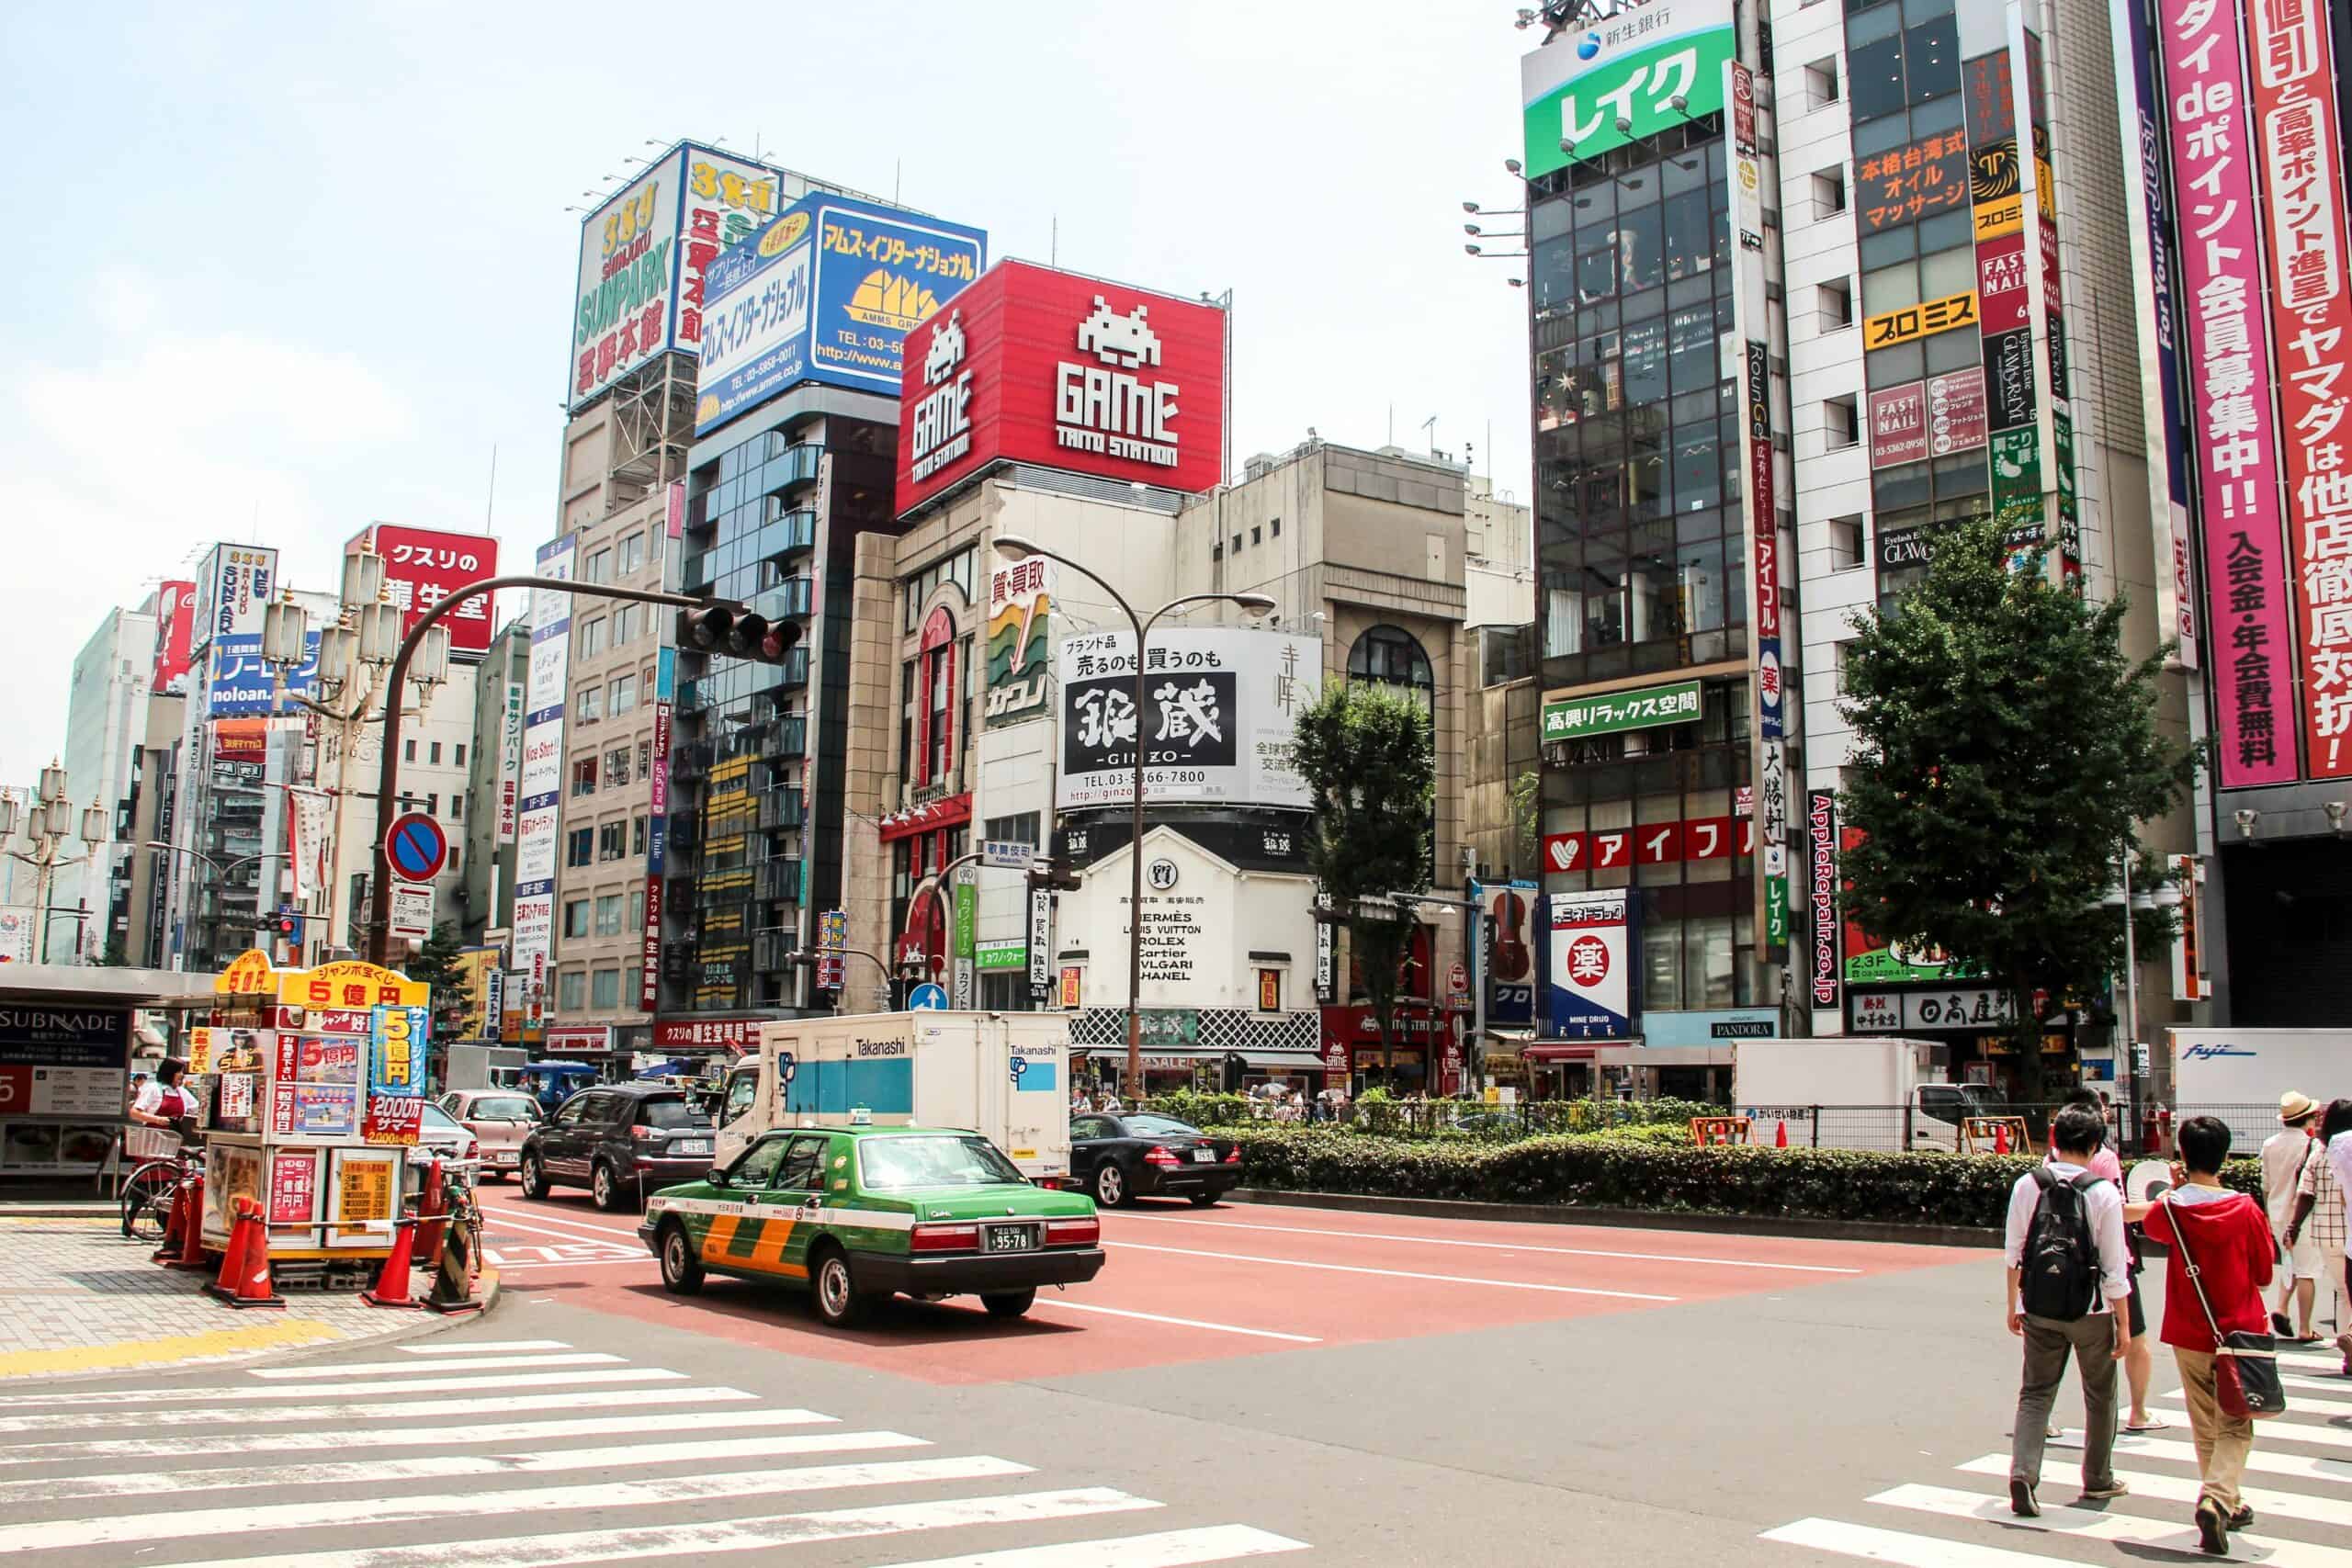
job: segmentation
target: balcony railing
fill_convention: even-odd
[[[798,904],[801,897],[802,863],[799,857],[786,856],[767,861],[757,868],[754,887],[755,898],[763,904],[784,903]]]
[[[761,795],[757,821],[762,830],[775,830],[797,828],[803,825],[803,798],[800,790],[790,788],[779,788],[767,791]]]

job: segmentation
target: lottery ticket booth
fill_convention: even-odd
[[[209,1250],[226,1247],[239,1197],[253,1197],[263,1206],[273,1269],[285,1276],[333,1284],[362,1282],[390,1251],[406,1180],[406,1163],[421,1132],[429,987],[366,962],[340,962],[308,970],[275,970],[258,951],[243,954],[219,976],[211,1021],[189,1032],[190,1072],[210,1077],[202,1243]]]

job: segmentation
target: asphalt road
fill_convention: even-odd
[[[2180,1562],[2195,1469],[2183,1430],[2128,1441],[2120,1461],[2135,1495],[2098,1511],[2070,1509],[2072,1451],[2057,1446],[2037,1529],[2009,1523],[2002,1489],[2018,1353],[1996,1318],[1997,1258],[1989,1253],[1582,1227],[1505,1225],[1241,1206],[1151,1209],[1107,1216],[1112,1263],[1093,1284],[1044,1299],[1031,1321],[1001,1325],[965,1306],[899,1304],[854,1335],[824,1331],[790,1290],[716,1280],[694,1301],[665,1296],[626,1218],[490,1190],[491,1238],[509,1294],[494,1318],[396,1346],[328,1350],[261,1368],[11,1388],[0,1401],[0,1551],[33,1564],[300,1563],[307,1568],[703,1558],[739,1551],[820,1564],[1082,1568],[1228,1562],[1263,1554],[1326,1563],[1833,1563],[1865,1558],[1937,1568]],[[2293,1416],[2264,1426],[2249,1496],[2265,1515],[2248,1555],[2292,1568],[2352,1568],[2352,1384],[2327,1375],[2333,1357],[2294,1369]]]

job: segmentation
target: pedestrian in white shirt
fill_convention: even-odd
[[[2087,1168],[2104,1140],[2104,1126],[2095,1111],[2069,1106],[2051,1124],[2054,1159],[2020,1178],[2012,1189],[2006,1234],[2005,1322],[2024,1342],[2023,1371],[2013,1430],[2010,1495],[2013,1512],[2026,1517],[2039,1517],[2038,1495],[2049,1416],[2071,1354],[2080,1370],[2085,1399],[2085,1446],[2082,1477],[2084,1500],[2120,1497],[2127,1490],[2111,1470],[2118,1416],[2117,1366],[2130,1354],[2130,1321],[2120,1309],[2131,1292],[2122,1193]]]
[[[2352,1235],[2352,1190],[2337,1171],[2352,1163],[2352,1099],[2338,1099],[2328,1104],[2315,1136],[2315,1145],[2324,1152],[2305,1168],[2286,1239],[2291,1250],[2298,1242],[2314,1247],[2321,1259],[2321,1279],[2332,1283],[2335,1292],[2335,1346],[2344,1357],[2342,1374],[2352,1378],[2352,1257],[2346,1257],[2347,1236]]]
[[[2286,1242],[2306,1165],[2323,1155],[2314,1138],[2321,1107],[2299,1089],[2282,1094],[2278,1112],[2283,1130],[2268,1138],[2261,1147],[2266,1212],[2271,1231],[2285,1251],[2287,1267],[2279,1271],[2278,1303],[2270,1316],[2278,1337],[2307,1344],[2317,1339],[2312,1328],[2316,1287],[2324,1266],[2315,1238],[2304,1237],[2293,1244]],[[2296,1325],[2290,1328],[2286,1311],[2291,1300],[2296,1313]]]

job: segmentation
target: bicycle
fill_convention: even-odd
[[[160,1243],[170,1232],[170,1221],[183,1189],[203,1171],[201,1149],[184,1145],[170,1155],[144,1158],[125,1180],[121,1192],[121,1230],[125,1238]]]

